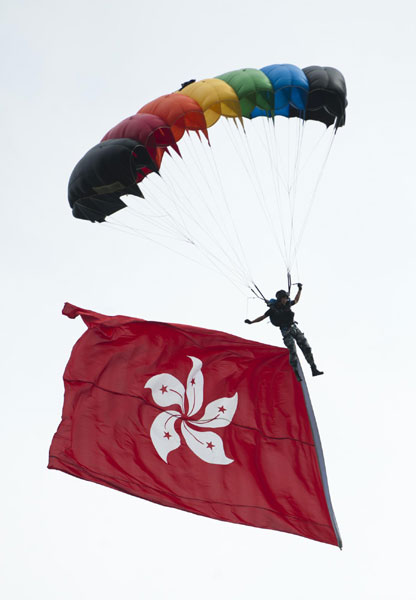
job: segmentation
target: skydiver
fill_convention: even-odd
[[[271,300],[268,304],[269,308],[264,315],[260,316],[253,320],[246,319],[244,323],[251,324],[257,323],[268,317],[273,325],[280,328],[283,338],[283,342],[289,350],[289,360],[298,381],[302,380],[299,369],[299,363],[296,350],[295,340],[312,369],[312,376],[322,375],[324,373],[318,370],[314,361],[312,350],[306,338],[297,326],[291,306],[295,305],[299,301],[302,290],[302,284],[299,283],[297,293],[294,300],[290,300],[288,293],[284,290],[279,290],[276,294],[276,300]]]

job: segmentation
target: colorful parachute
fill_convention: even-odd
[[[346,86],[342,74],[335,68],[314,66],[301,69],[291,64],[273,64],[260,69],[247,68],[228,72],[213,78],[187,82],[177,91],[155,99],[108,131],[99,144],[90,150],[76,166],[69,182],[68,196],[75,218],[103,222],[122,209],[131,208],[135,211],[134,224],[127,223],[140,233],[165,244],[170,239],[179,239],[196,247],[204,253],[211,265],[245,283],[253,278],[244,264],[247,249],[239,230],[239,215],[243,206],[250,204],[251,215],[257,211],[251,200],[256,196],[288,270],[292,267],[306,220],[336,131],[345,124]],[[323,124],[333,132],[315,175],[316,183],[312,185],[307,209],[297,233],[294,228],[297,204],[299,175],[310,161],[308,155],[302,165],[303,130],[306,121]],[[250,178],[254,194],[238,187],[241,176],[228,192],[219,172],[225,167],[227,174],[235,170],[238,159]],[[226,133],[232,145],[223,155],[220,150],[224,143],[220,133],[214,144],[210,128],[220,121],[237,125]],[[277,124],[281,117],[298,122],[294,135],[288,128],[288,141],[283,141],[283,127]],[[187,152],[192,132],[196,133],[202,143]],[[144,202],[130,204],[120,199],[126,195],[140,196]],[[239,197],[233,212],[238,215],[233,221],[230,198]],[[162,162],[166,153],[171,158],[169,171]],[[147,176],[160,171],[162,183]],[[286,197],[287,208],[282,207],[281,197]],[[284,233],[283,222],[289,223],[288,232]],[[267,186],[264,182],[270,175],[272,183]],[[135,185],[143,181],[142,191]],[[190,156],[182,163],[184,153]],[[124,226],[113,219],[113,225]],[[313,144],[310,154],[316,153]],[[153,230],[144,229],[150,224]]]

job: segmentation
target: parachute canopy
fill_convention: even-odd
[[[74,217],[101,222],[108,216],[127,206],[119,197],[128,194],[142,196],[135,183],[151,172],[158,171],[165,151],[169,152],[169,146],[180,154],[177,144],[185,132],[201,132],[208,138],[207,128],[211,127],[222,117],[237,119],[261,117],[272,118],[277,116],[294,117],[322,122],[327,126],[333,125],[337,128],[345,124],[346,94],[346,85],[342,74],[336,68],[313,66],[302,69],[290,64],[272,64],[261,69],[245,68],[225,73],[214,78],[189,83],[179,91],[153,100],[140,109],[137,114],[127,118],[110,130],[103,138],[102,143],[92,148],[75,167],[69,182],[68,196]]]
[[[311,66],[303,69],[291,64],[271,64],[260,69],[244,68],[197,81],[187,80],[179,90],[159,97],[145,104],[136,114],[126,118],[109,130],[98,145],[92,148],[75,167],[69,181],[68,196],[74,217],[133,230],[164,245],[167,239],[193,244],[214,267],[226,271],[246,284],[251,278],[245,260],[246,243],[240,234],[240,224],[252,220],[261,209],[264,213],[266,226],[257,225],[263,239],[265,228],[273,229],[272,235],[289,273],[297,257],[297,250],[336,131],[344,125],[347,104],[345,80],[341,72],[332,67]],[[318,155],[316,148],[323,149],[309,192],[300,189],[299,181],[304,179],[313,157]],[[312,122],[307,128],[323,138],[330,129],[328,149],[318,138],[308,146],[304,136],[305,122]],[[298,197],[308,195],[308,204],[300,221]],[[237,171],[239,160],[243,174],[226,190],[229,178]],[[137,221],[123,224],[115,213],[127,208],[132,211],[122,211],[122,220],[126,213]],[[121,198],[127,195],[138,196],[142,201],[125,202]],[[245,220],[239,212],[250,204],[250,213]],[[237,219],[232,223],[232,204],[235,200]],[[201,143],[195,147],[191,133],[196,133]],[[160,171],[161,178],[147,177]],[[249,180],[241,187],[243,179],[248,175]],[[227,180],[221,182],[221,170]],[[150,232],[145,228],[150,224],[154,229]],[[285,128],[289,134],[284,141]],[[231,145],[226,149],[224,140]]]

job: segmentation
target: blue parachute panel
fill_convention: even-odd
[[[308,99],[309,83],[305,74],[299,67],[289,64],[273,64],[265,67],[261,69],[270,80],[274,90],[274,114],[282,116],[289,117],[290,109],[290,105],[300,111],[305,111]],[[272,116],[265,111],[256,107],[249,117],[254,118],[260,116]]]

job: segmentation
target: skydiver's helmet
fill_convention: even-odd
[[[276,292],[276,301],[279,302],[284,298],[284,297],[289,298],[289,297],[288,293],[284,290],[278,290],[280,291]]]

